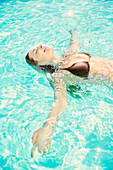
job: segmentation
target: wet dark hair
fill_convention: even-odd
[[[39,64],[32,58],[30,58],[29,53],[28,53],[25,58],[27,63],[30,65],[34,65]]]

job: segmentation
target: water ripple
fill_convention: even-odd
[[[68,107],[58,123],[53,136],[51,150],[49,153],[40,155],[37,151],[33,160],[30,155],[32,145],[31,142],[32,134],[36,129],[41,127],[46,119],[53,101],[53,92],[45,77],[36,72],[29,67],[25,61],[25,56],[29,49],[41,43],[54,46],[55,54],[61,56],[69,44],[70,36],[68,31],[72,28],[77,28],[78,32],[77,37],[80,42],[82,51],[88,52],[95,56],[107,57],[112,59],[113,50],[112,46],[113,42],[112,30],[113,26],[113,1],[97,0],[90,1],[84,0],[77,1],[71,0],[55,0],[35,1],[30,0],[8,1],[6,0],[1,2],[0,7],[0,41],[1,45],[0,54],[0,70],[1,78],[0,91],[1,95],[0,104],[0,118],[1,122],[0,127],[0,152],[1,150],[0,163],[1,169],[34,169],[32,170],[41,169],[43,170],[52,168],[57,169],[91,169],[91,170],[107,168],[108,169],[112,169],[113,157],[113,116],[112,112],[113,108],[113,93],[111,89],[103,86],[88,86],[88,90],[90,91],[90,95],[87,94],[83,86],[82,92],[78,91],[74,99],[68,94]]]

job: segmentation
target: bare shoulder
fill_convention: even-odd
[[[70,55],[64,59],[61,67],[63,67],[67,68],[71,66],[75,63],[83,61],[87,61],[85,62],[89,61],[89,56],[83,53],[75,53],[77,54]]]

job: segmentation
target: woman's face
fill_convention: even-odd
[[[53,47],[50,47],[39,45],[39,47],[32,49],[28,52],[29,60],[30,61],[35,62],[33,63],[38,63],[38,65],[43,65],[47,63],[47,61],[52,60],[50,59],[54,58],[54,52]]]

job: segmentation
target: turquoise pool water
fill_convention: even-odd
[[[78,31],[77,37],[81,45],[81,50],[89,53],[95,56],[107,57],[107,58],[113,59],[113,0],[80,0],[79,2],[75,0],[31,0],[2,0],[0,3],[0,76],[1,80],[0,87],[0,152],[0,170],[45,170],[54,169],[73,170],[77,169],[88,170],[113,170],[113,91],[107,87],[103,86],[91,85],[81,87],[82,90],[76,92],[75,99],[68,94],[68,107],[58,123],[54,132],[52,140],[51,151],[46,154],[40,154],[36,151],[33,160],[30,156],[31,146],[32,148],[31,138],[34,131],[42,126],[48,115],[51,104],[53,101],[53,92],[46,78],[32,69],[25,63],[25,55],[29,49],[41,43],[54,46],[55,54],[61,56],[67,47],[70,39],[70,35],[68,31],[72,28],[76,28]]]

